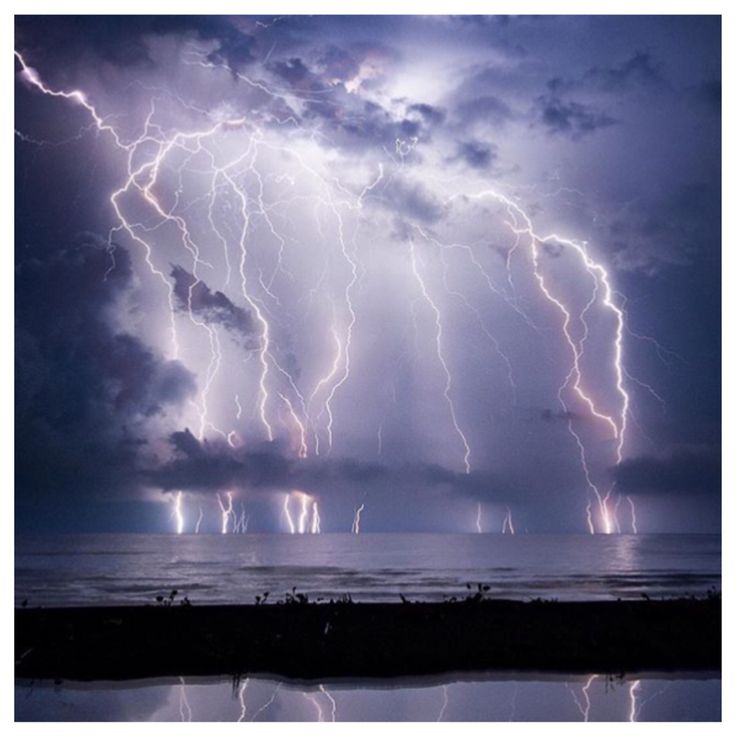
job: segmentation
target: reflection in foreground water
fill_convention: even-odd
[[[219,678],[202,678],[171,680],[143,680],[126,683],[84,683],[16,682],[16,721],[334,721],[576,721],[713,721],[721,719],[721,682],[719,673],[645,674],[625,679],[597,675],[581,676],[508,673],[480,679],[432,678],[314,684],[263,678],[248,678],[237,683]]]

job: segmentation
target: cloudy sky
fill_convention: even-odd
[[[499,531],[511,517],[517,532],[714,531],[720,529],[720,234],[721,78],[720,19],[712,17],[153,17],[16,17],[16,78],[16,523],[20,530],[72,530],[219,531],[224,520],[230,532],[245,517],[253,531],[289,531],[302,514],[305,528],[348,532],[362,506],[362,531]]]

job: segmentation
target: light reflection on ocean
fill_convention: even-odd
[[[612,678],[601,675],[548,676],[536,674],[498,673],[490,677],[404,679],[379,683],[375,681],[307,684],[256,676],[237,682],[220,678],[203,678],[84,684],[19,681],[16,685],[16,720],[207,721],[596,721],[708,721],[721,720],[721,682],[718,674],[644,674],[626,678]]]
[[[315,601],[349,593],[356,601],[397,601],[399,594],[418,600],[435,600],[467,594],[466,584],[489,583],[491,597],[511,598],[610,599],[702,594],[712,587],[720,589],[721,543],[719,535],[548,535],[329,534],[321,535],[62,535],[46,537],[19,536],[16,540],[15,581],[16,604],[26,599],[29,605],[145,604],[175,588],[194,603],[253,603],[255,596],[268,591],[272,602],[295,587]]]

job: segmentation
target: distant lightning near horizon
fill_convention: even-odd
[[[203,363],[198,395],[190,410],[197,441],[223,442],[232,450],[258,442],[287,442],[294,464],[332,455],[342,439],[347,389],[358,373],[371,339],[365,316],[364,282],[370,266],[369,249],[358,237],[366,224],[366,208],[400,172],[419,141],[397,141],[396,157],[372,162],[369,177],[359,185],[338,179],[334,166],[322,170],[316,160],[314,141],[325,134],[317,128],[303,127],[304,141],[292,134],[284,141],[270,131],[294,130],[294,121],[269,119],[262,112],[238,113],[225,106],[202,109],[170,90],[153,92],[137,134],[126,135],[114,114],[104,114],[82,89],[61,90],[48,85],[18,50],[14,52],[23,80],[40,93],[81,107],[90,117],[92,127],[109,139],[121,159],[120,185],[108,195],[114,222],[109,233],[125,234],[140,250],[143,260],[167,307],[167,356],[177,360],[193,354]],[[630,376],[624,363],[625,303],[613,288],[610,270],[591,255],[588,243],[554,233],[539,233],[523,205],[501,191],[487,189],[445,197],[443,206],[499,205],[511,246],[505,252],[506,286],[495,283],[472,244],[441,239],[429,226],[412,226],[404,239],[405,299],[411,303],[414,324],[427,329],[421,344],[430,351],[417,359],[433,382],[454,447],[456,470],[470,477],[482,459],[482,441],[474,437],[463,398],[462,356],[453,355],[451,337],[457,304],[487,339],[504,372],[514,407],[521,390],[510,352],[482,320],[481,307],[450,282],[450,272],[467,267],[487,292],[534,339],[543,332],[530,310],[546,310],[566,366],[557,396],[586,494],[581,519],[590,534],[620,531],[620,498],[606,471],[625,460],[631,407],[627,379],[654,390]],[[233,348],[225,338],[233,335],[232,326],[209,318],[200,291],[215,278],[214,261],[225,263],[221,303],[237,304],[248,313],[253,332],[247,336],[248,370],[235,380],[222,378]],[[283,323],[296,317],[286,306],[299,279],[310,299],[290,308],[304,315],[319,313],[325,325],[317,337],[311,364],[296,369],[289,344],[282,344]],[[318,489],[284,491],[276,514],[289,534],[322,533],[322,519]],[[289,205],[305,207],[324,243],[323,264],[313,273],[301,274],[287,263],[298,239],[299,222],[289,220]],[[216,75],[225,72],[277,103],[292,95],[296,108],[312,95],[289,93],[215,63],[194,48],[185,64],[202,74]],[[245,530],[245,512],[235,515],[232,489],[216,493],[222,534]],[[561,250],[577,288],[586,292],[581,306],[568,293],[545,256],[549,250]],[[176,253],[191,275],[183,305],[171,267],[160,265]],[[610,364],[593,376],[589,349],[593,331]],[[184,495],[173,491],[173,517],[178,535],[185,529]],[[345,519],[342,527],[358,535],[363,504],[353,506],[353,520]],[[517,296],[522,278],[535,286],[537,303]],[[507,499],[501,532],[513,534],[512,499]],[[630,530],[639,531],[633,498],[625,497]],[[378,428],[378,455],[386,454],[383,419]],[[180,128],[173,124],[171,110],[179,110],[186,123]],[[271,160],[281,162],[283,171],[277,178],[269,168]],[[483,531],[481,506],[478,502],[474,529]],[[204,513],[201,502],[194,532],[199,532]],[[221,394],[229,395],[227,412],[222,407]],[[184,203],[188,186],[195,193]],[[451,311],[448,297],[458,302]]]

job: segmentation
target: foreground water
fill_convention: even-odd
[[[175,589],[195,603],[251,602],[267,590],[274,601],[295,587],[315,599],[351,594],[354,600],[395,602],[400,594],[413,599],[436,600],[467,593],[466,584],[487,583],[491,596],[509,598],[599,599],[691,595],[720,587],[721,539],[714,535],[515,536],[505,535],[363,535],[329,534],[325,535],[99,535],[19,536],[16,540],[16,602],[31,605],[145,604]],[[259,675],[239,683],[219,678],[83,683],[16,682],[16,720],[57,721],[73,720],[298,721],[318,720],[379,721],[430,721],[719,720],[721,716],[721,673],[643,673],[620,679],[599,674],[558,676],[511,673],[477,674],[424,679],[317,683],[296,683]]]
[[[222,535],[99,535],[20,536],[16,539],[15,588],[16,605],[26,600],[28,605],[99,605],[152,603],[156,596],[177,589],[180,597],[187,595],[193,603],[251,603],[267,590],[274,601],[295,587],[313,599],[336,597],[347,593],[359,601],[397,601],[399,594],[417,600],[437,600],[467,593],[466,584],[488,583],[491,597],[517,598],[600,599],[701,594],[713,587],[720,589],[721,541],[718,535],[451,535],[428,534]]]
[[[91,720],[144,721],[574,721],[712,721],[721,719],[721,688],[719,675],[642,674],[634,678],[610,678],[600,675],[555,677],[498,673],[491,679],[428,679],[408,681],[305,684],[253,677],[238,683],[223,679],[151,680],[121,684],[111,683],[85,684],[17,683],[15,703],[17,721],[87,721]]]

